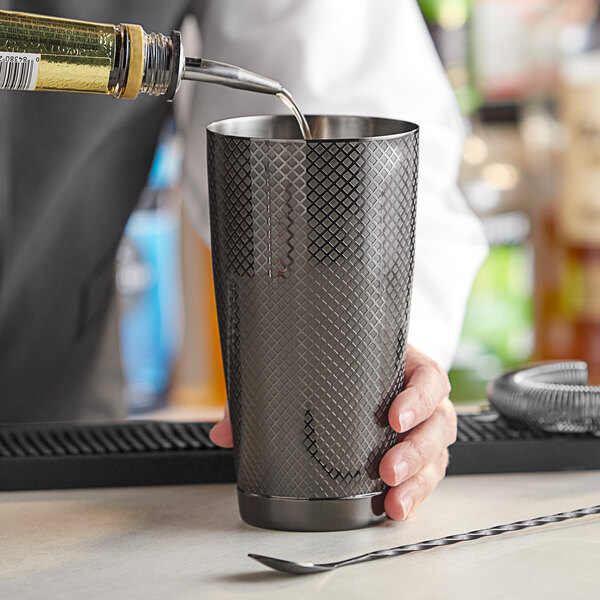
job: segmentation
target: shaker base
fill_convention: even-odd
[[[238,501],[241,518],[248,524],[262,528],[293,531],[336,531],[363,528],[385,520],[384,503],[385,492],[340,499],[302,499],[266,496],[247,493],[238,489]]]

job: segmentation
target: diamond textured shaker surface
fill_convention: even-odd
[[[296,498],[338,498],[378,492],[385,488],[378,476],[378,464],[384,452],[396,442],[396,434],[387,426],[387,408],[402,388],[414,258],[418,147],[418,132],[381,140],[322,140],[303,143],[230,137],[208,132],[212,251],[220,334],[235,445],[238,486],[247,493]]]

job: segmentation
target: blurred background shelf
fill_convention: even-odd
[[[485,397],[485,384],[503,370],[531,360],[581,359],[589,363],[591,384],[600,382],[600,139],[600,10],[597,0],[537,0],[531,3],[514,0],[420,0],[421,8],[462,111],[467,132],[459,183],[467,202],[483,221],[491,252],[476,279],[467,308],[462,337],[450,375],[455,403],[468,402]]]

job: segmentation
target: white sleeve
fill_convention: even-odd
[[[481,225],[468,208],[456,185],[463,140],[462,121],[452,92],[415,0],[218,0],[210,3],[202,21],[202,56],[239,65],[278,80],[291,91],[302,110],[307,113],[354,114],[395,118],[416,122],[420,127],[420,164],[417,221],[416,259],[409,338],[410,343],[439,362],[446,370],[450,366],[460,333],[466,302],[474,277],[486,254],[487,247]],[[205,84],[195,86],[184,171],[184,188],[189,208],[200,231],[207,237],[208,225],[205,167],[205,126],[214,120],[241,115],[282,113],[286,110],[277,98]]]

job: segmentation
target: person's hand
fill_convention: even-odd
[[[219,446],[229,448],[233,447],[233,442],[231,424],[229,415],[228,404],[226,404],[224,418],[213,427],[209,434],[212,441]]]
[[[446,372],[431,359],[412,347],[407,347],[404,390],[392,401],[388,415],[390,426],[399,433],[399,442],[385,454],[380,463],[379,472],[384,482],[391,486],[386,495],[384,508],[391,519],[404,519],[411,515],[420,503],[429,495],[444,476],[448,461],[448,446],[456,440],[456,413],[449,399],[450,386]],[[212,441],[219,446],[230,447],[234,444],[227,407],[224,419],[215,425],[210,434]]]
[[[391,404],[388,414],[389,425],[398,433],[398,443],[385,454],[380,463],[379,473],[384,482],[391,486],[386,495],[385,508],[387,515],[393,519],[400,520],[408,518],[444,477],[448,461],[448,448],[456,439],[457,423],[456,412],[449,398],[450,384],[445,371],[430,358],[409,345],[407,349],[404,388]]]

